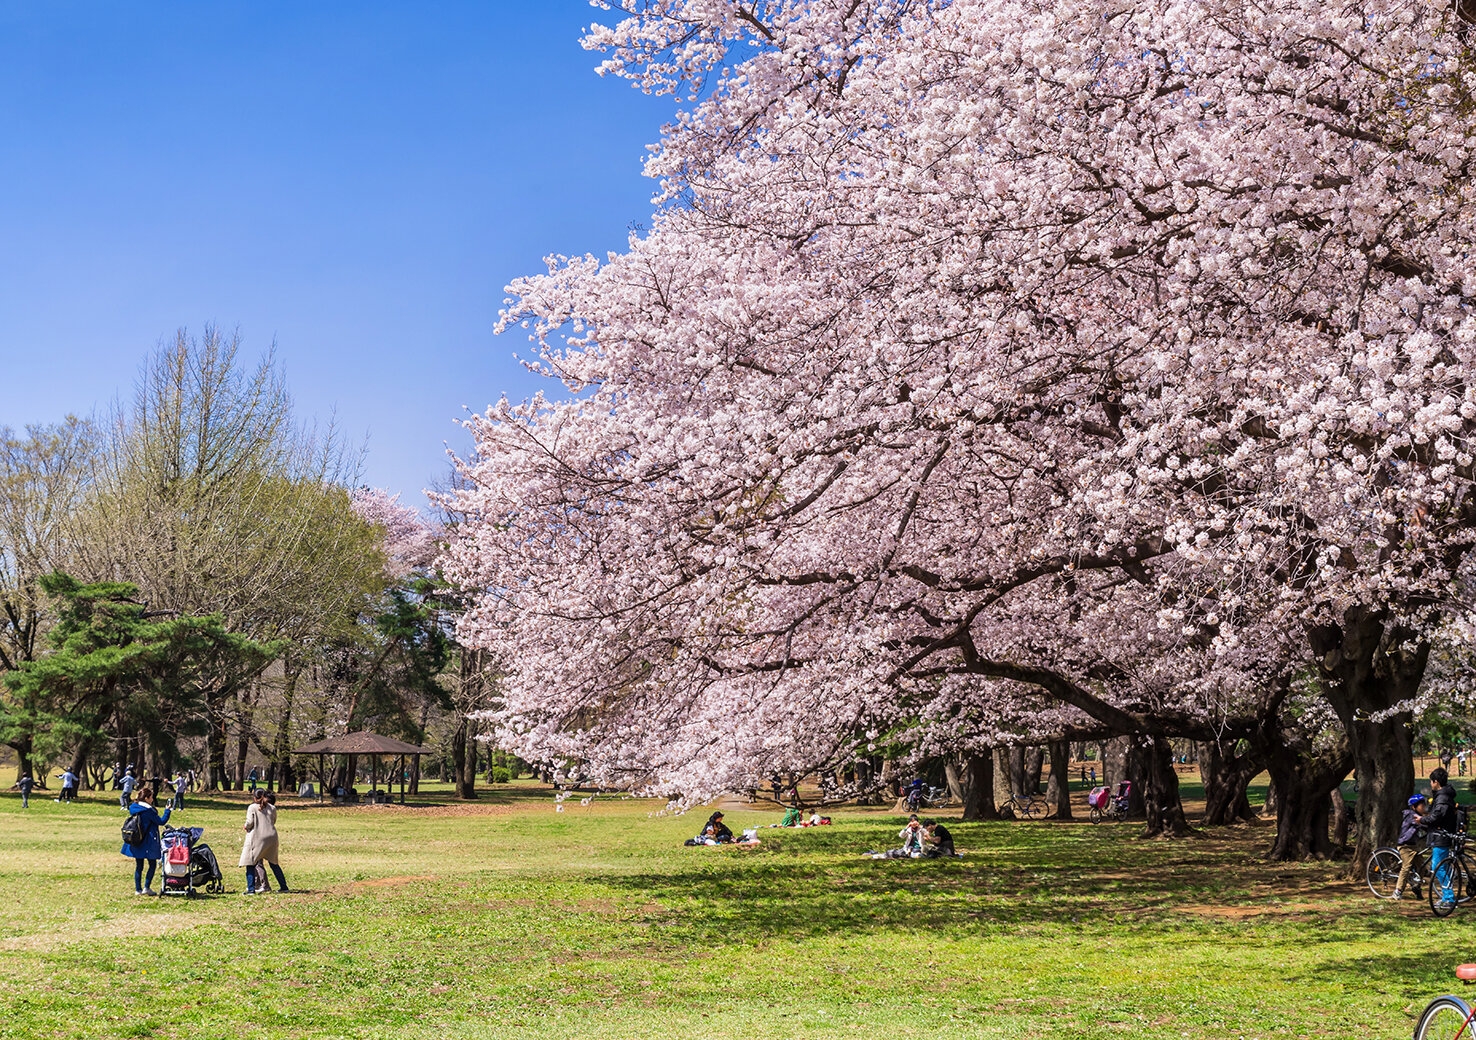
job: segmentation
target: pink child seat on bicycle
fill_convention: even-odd
[[[1476,981],[1476,964],[1470,963],[1458,965],[1455,969],[1455,973],[1457,978],[1467,982]]]
[[[1109,793],[1108,788],[1099,786],[1091,790],[1088,795],[1087,799],[1089,807],[1100,809],[1105,809],[1107,804]]]

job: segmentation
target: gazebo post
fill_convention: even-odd
[[[325,780],[325,755],[319,752],[319,781],[318,800],[320,804],[323,804]]]
[[[405,757],[403,754],[399,756],[398,767],[400,794],[400,804],[404,805],[405,799]]]

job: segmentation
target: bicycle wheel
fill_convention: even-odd
[[[1451,856],[1432,869],[1428,884],[1427,894],[1432,913],[1439,918],[1448,917],[1456,908],[1462,895],[1460,865],[1457,857]]]
[[[1414,1040],[1454,1040],[1458,1035],[1464,1039],[1470,1035],[1470,1029],[1466,1027],[1471,1014],[1469,1006],[1461,999],[1451,996],[1442,996],[1431,1001],[1422,1014],[1414,1034]]]
[[[1383,899],[1392,899],[1402,865],[1399,853],[1394,848],[1382,847],[1371,853],[1366,869],[1366,880],[1369,888],[1376,897]]]
[[[1040,810],[1036,802],[1027,798],[1019,806],[1019,812],[1029,819],[1035,817]]]
[[[1102,818],[1102,810],[1095,806],[1090,807],[1090,819],[1093,824],[1097,824],[1101,822]]]
[[[1473,868],[1470,861],[1463,852],[1456,857],[1459,861],[1462,886],[1459,898],[1460,903],[1469,903],[1476,898],[1476,884],[1473,884]]]

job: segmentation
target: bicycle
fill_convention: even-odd
[[[1035,801],[1030,795],[1019,795],[1013,794],[999,806],[999,810],[1002,814],[1007,808],[1017,817],[1033,818],[1040,810]]]
[[[1402,867],[1400,852],[1397,847],[1385,846],[1373,850],[1366,867],[1366,880],[1369,888],[1376,897],[1383,899],[1392,899]],[[1412,864],[1407,886],[1417,899],[1422,897],[1422,889],[1430,877],[1430,849],[1424,848],[1419,850]]]
[[[1433,999],[1422,1012],[1414,1033],[1414,1040],[1473,1040],[1473,1020],[1476,1016],[1476,1012],[1461,998],[1451,995],[1445,995]],[[1462,964],[1455,968],[1456,977],[1468,984],[1476,980],[1476,964]]]
[[[1446,834],[1449,841],[1448,854],[1438,866],[1432,866],[1427,893],[1432,914],[1440,918],[1449,916],[1461,903],[1470,901],[1476,894],[1471,883],[1471,866],[1465,855],[1466,835],[1462,833]]]
[[[909,811],[916,812],[925,807],[935,807],[943,805],[948,801],[948,793],[946,788],[926,786],[921,788],[913,788],[908,791],[906,801]]]

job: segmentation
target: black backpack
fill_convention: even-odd
[[[121,835],[124,843],[130,845],[141,845],[146,841],[147,833],[141,814],[131,814],[121,829]]]

